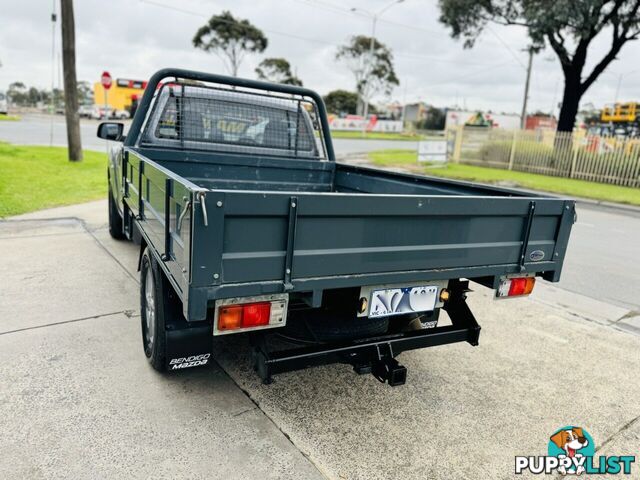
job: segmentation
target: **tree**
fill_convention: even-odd
[[[78,109],[78,96],[76,70],[75,47],[75,28],[73,4],[73,0],[61,0],[62,51],[63,57],[63,65],[65,112],[67,130],[68,152],[68,157],[70,161],[81,161],[83,157],[81,142]]]
[[[52,102],[55,108],[62,107],[64,107],[64,91],[61,90],[55,87],[52,91]],[[46,101],[51,103],[51,96],[48,91],[47,94],[47,98],[49,99]]]
[[[38,102],[43,102],[46,100],[47,92],[42,92],[35,87],[29,87],[29,90],[27,90],[27,103],[30,107],[34,107],[38,105]]]
[[[393,62],[393,56],[389,48],[374,38],[373,43],[373,55],[370,55],[371,37],[360,35],[351,37],[348,44],[340,47],[334,58],[345,62],[354,75],[356,82],[356,90],[361,100],[369,100],[378,93],[390,94],[394,86],[399,85],[399,81],[395,73]]]
[[[325,96],[323,98],[328,112],[339,114],[356,114],[358,105],[358,95],[357,93],[344,90],[335,90],[330,92]]]
[[[640,37],[640,0],[484,0],[480,2],[473,0],[439,0],[441,22],[450,27],[454,38],[465,38],[465,47],[470,47],[489,22],[505,25],[515,25],[527,28],[534,48],[548,44],[559,58],[565,81],[562,103],[557,131],[572,131],[581,98],[598,77],[617,56],[624,44]],[[598,60],[590,71],[584,71],[588,54],[597,55],[596,48],[590,48],[594,39],[601,34],[610,36],[610,42],[607,50]]]
[[[24,106],[27,104],[28,96],[28,91],[26,86],[23,82],[18,81],[10,83],[7,91],[7,95],[10,102],[14,105],[20,106]]]
[[[79,103],[83,105],[93,104],[93,91],[91,85],[88,81],[79,81],[77,86]]]
[[[290,64],[285,58],[268,58],[263,60],[255,70],[256,73],[259,79],[277,83],[292,85],[302,86],[302,82],[299,78],[292,74]]]
[[[229,11],[225,11],[220,15],[213,15],[205,25],[199,28],[192,41],[194,46],[208,52],[212,51],[221,58],[232,75],[237,76],[239,67],[246,53],[262,53],[269,43],[262,31],[245,19],[236,19]]]
[[[428,108],[424,119],[419,120],[416,122],[416,126],[418,129],[435,130],[444,130],[446,121],[446,115],[444,111],[435,107],[431,106]]]

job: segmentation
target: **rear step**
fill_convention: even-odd
[[[480,328],[466,302],[466,294],[469,282],[453,281],[449,285],[451,296],[444,307],[452,321],[452,325],[416,331],[355,340],[341,343],[315,345],[308,347],[301,347],[284,350],[272,350],[269,344],[270,333],[259,333],[252,337],[253,349],[252,356],[254,369],[266,385],[272,382],[272,375],[319,365],[334,363],[344,363],[353,365],[355,371],[360,374],[370,373],[381,382],[394,386],[402,385],[406,382],[407,369],[398,363],[395,357],[404,351],[465,341],[474,346],[478,345]]]

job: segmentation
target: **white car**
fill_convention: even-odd
[[[131,118],[130,114],[127,110],[117,109],[112,112],[111,117],[116,119],[125,120]]]
[[[0,114],[8,115],[8,104],[6,95],[4,93],[0,92]]]
[[[78,110],[78,113],[81,118],[83,117],[86,118],[91,118],[94,107],[93,105],[81,105]]]
[[[99,105],[94,105],[90,114],[90,118],[94,119],[103,120],[114,118],[114,109],[107,106],[107,107]]]
[[[89,118],[98,119],[118,119],[122,120],[129,119],[130,115],[128,111],[120,109],[114,109],[111,107],[109,107],[94,105],[92,111]]]

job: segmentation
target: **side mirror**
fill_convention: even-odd
[[[123,136],[124,124],[115,122],[103,122],[98,125],[97,135],[98,137],[106,140],[121,141],[123,140]]]

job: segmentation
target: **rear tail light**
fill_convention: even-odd
[[[533,290],[535,283],[535,277],[519,277],[513,278],[502,279],[495,295],[499,298],[511,297],[529,295]]]
[[[241,325],[243,310],[242,306],[228,306],[226,307],[220,307],[219,311],[218,324],[218,330],[231,330],[241,328]]]
[[[214,335],[218,335],[258,329],[278,327],[286,325],[287,298],[277,295],[273,296],[219,300],[216,304],[216,312],[214,322]]]
[[[268,325],[270,320],[271,302],[263,302],[243,306],[243,315],[241,323],[241,327],[251,327]]]

